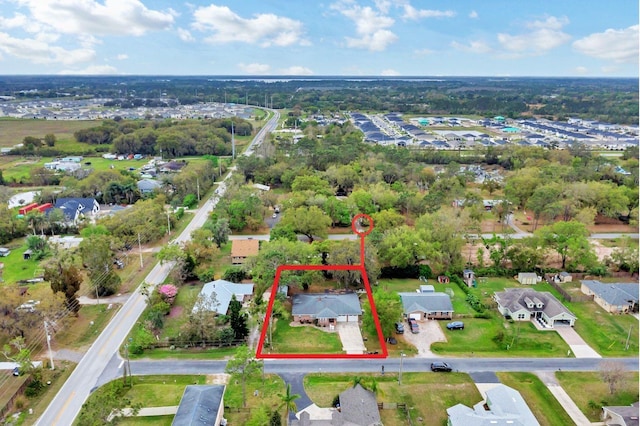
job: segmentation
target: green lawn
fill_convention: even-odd
[[[42,138],[47,134],[51,133],[55,135],[57,140],[55,147],[59,149],[63,148],[75,141],[73,135],[75,131],[100,125],[102,121],[90,121],[68,120],[54,121],[56,120],[38,120],[22,119],[2,118],[0,121],[0,147],[9,147],[21,143],[26,136],[30,136]],[[92,146],[85,144],[81,145],[86,148]]]
[[[9,255],[5,257],[0,257],[0,262],[4,264],[4,268],[2,270],[2,278],[5,284],[14,284],[21,280],[32,279],[36,270],[38,267],[39,262],[33,259],[27,260],[23,260],[23,252],[27,249],[26,238],[22,238],[13,241],[3,247],[9,248],[11,251]]]
[[[145,425],[162,426],[171,426],[173,422],[174,416],[170,415],[171,416],[156,416],[134,417],[124,418],[118,421],[118,425],[131,426],[141,426]]]
[[[471,407],[482,399],[472,380],[468,375],[459,373],[404,373],[402,379],[402,385],[398,385],[398,377],[394,374],[386,374],[385,376],[360,374],[363,384],[370,387],[373,379],[377,381],[377,402],[406,403],[412,420],[413,424],[422,424],[416,420],[420,417],[430,425],[445,425],[447,417],[446,408],[461,403]],[[305,390],[309,397],[320,407],[329,407],[335,396],[352,386],[355,374],[307,374],[304,379]],[[407,425],[407,419],[402,417],[402,413],[394,410],[384,410],[380,413],[384,419],[384,425]]]
[[[72,325],[63,329],[55,337],[56,343],[63,347],[74,349],[80,349],[91,344],[103,330],[113,316],[118,311],[118,307],[107,310],[105,305],[83,305],[78,313],[78,317],[73,319]]]
[[[192,347],[187,349],[177,348],[173,350],[166,348],[145,349],[143,353],[139,355],[130,355],[130,359],[151,359],[155,360],[172,359],[227,359],[233,357],[236,351],[237,347],[232,347],[210,348],[204,349],[197,347]]]
[[[133,383],[133,387],[127,391],[126,396],[130,398],[133,404],[137,403],[141,403],[143,407],[149,407],[172,406],[179,405],[186,386],[194,384],[206,384],[206,377],[202,375],[161,375],[159,376],[136,376],[132,377]]]
[[[561,405],[544,384],[537,376],[531,373],[525,373],[514,372],[510,373],[497,373],[501,383],[519,391],[541,426],[561,426],[573,424],[574,423]]]
[[[601,413],[601,406],[605,405],[616,406],[626,406],[638,401],[639,397],[638,385],[639,381],[639,376],[638,372],[629,372],[626,380],[619,385],[619,389],[613,396],[609,392],[608,387],[601,378],[598,372],[568,372],[562,371],[555,374],[563,388],[586,416],[593,422],[598,421]]]
[[[286,321],[276,321],[273,333],[273,352],[281,354],[294,353],[319,353],[328,354],[343,353],[341,340],[337,332],[325,332],[311,326],[301,326],[291,327]]]

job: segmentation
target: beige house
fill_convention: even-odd
[[[595,280],[581,280],[581,292],[589,296],[593,296],[593,300],[607,312],[620,314],[632,312],[638,312],[639,293],[640,283],[605,283]]]
[[[253,256],[257,256],[259,249],[259,241],[252,239],[247,239],[245,240],[233,240],[232,243],[231,252],[232,264],[236,265],[245,263],[247,258]]]

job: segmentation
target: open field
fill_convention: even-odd
[[[86,305],[81,307],[79,312],[77,318],[73,319],[73,325],[68,327],[56,334],[53,340],[53,346],[55,349],[66,348],[81,350],[88,348],[119,309],[119,307],[113,307],[108,310],[106,305]]]
[[[558,401],[551,393],[542,381],[538,377],[531,373],[526,373],[512,372],[510,373],[497,373],[501,383],[518,391],[526,402],[541,426],[559,426],[573,424],[572,420]]]
[[[87,121],[67,120],[63,121],[49,120],[39,120],[17,119],[2,118],[0,121],[0,147],[9,147],[23,142],[24,137],[29,136],[40,138],[44,138],[45,134],[54,134],[57,140],[56,145],[63,141],[74,141],[73,135],[75,131],[100,125],[102,121]]]
[[[426,424],[439,426],[446,424],[447,415],[446,408],[461,403],[471,407],[482,399],[477,389],[468,375],[459,373],[404,373],[402,379],[402,385],[398,385],[398,378],[396,374],[376,375],[360,375],[361,383],[366,387],[370,387],[373,379],[377,382],[377,402],[406,403],[413,424],[423,424],[417,421],[420,416]],[[353,385],[355,374],[307,374],[304,379],[305,390],[309,397],[320,407],[330,407],[334,397]],[[409,424],[400,410],[382,410],[381,415],[384,425],[397,426]],[[446,380],[443,380],[443,374],[446,374]]]
[[[560,384],[584,414],[593,422],[600,420],[601,408],[602,405],[616,406],[627,406],[638,401],[639,396],[638,385],[639,377],[638,372],[628,372],[625,380],[618,385],[618,389],[613,395],[609,393],[608,385],[603,381],[598,372],[567,372],[564,371],[555,373]]]

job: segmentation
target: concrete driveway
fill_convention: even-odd
[[[570,346],[571,350],[576,358],[603,358],[598,353],[585,342],[571,326],[557,326],[553,328],[563,340]]]
[[[404,340],[414,346],[418,349],[418,353],[415,357],[424,358],[438,357],[430,349],[431,344],[437,342],[446,342],[447,340],[438,321],[436,320],[422,320],[418,321],[419,327],[419,333],[415,334],[411,333],[409,327],[405,326]]]
[[[340,322],[335,326],[338,332],[343,346],[343,350],[348,354],[363,354],[366,350],[358,323],[356,322]]]

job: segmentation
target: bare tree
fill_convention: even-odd
[[[602,380],[608,385],[610,394],[612,395],[617,391],[618,385],[626,379],[628,373],[625,367],[621,362],[615,361],[603,361],[600,365],[600,373]]]

